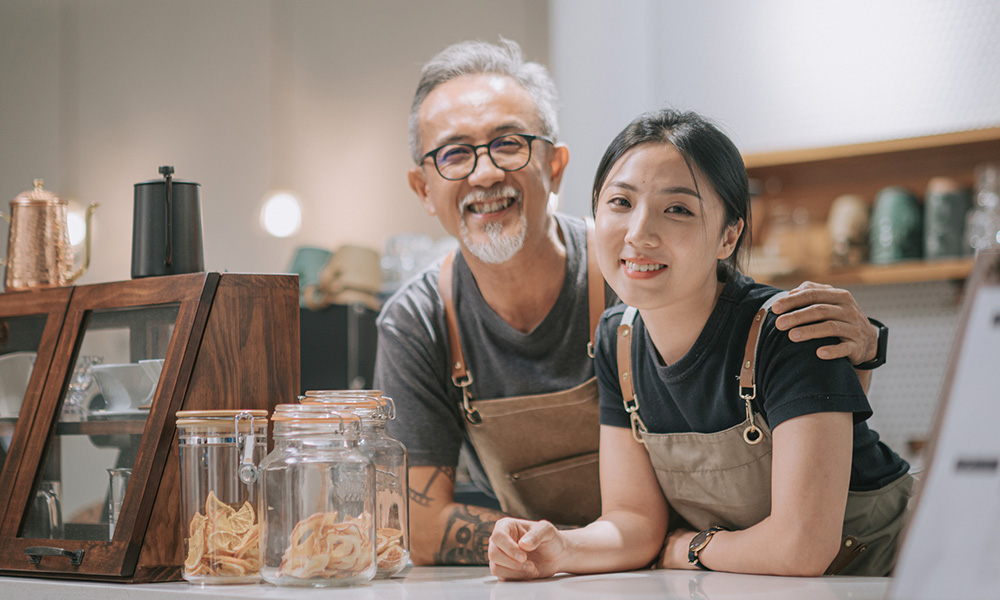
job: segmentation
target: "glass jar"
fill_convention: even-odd
[[[360,448],[370,455],[375,465],[377,564],[376,578],[388,578],[401,571],[409,563],[407,452],[405,446],[386,432],[386,422],[395,418],[394,401],[377,390],[335,390],[331,391],[309,391],[298,399],[304,405],[315,403],[322,404],[357,415],[361,419],[362,429]]]
[[[259,464],[266,453],[267,437],[267,410],[200,410],[176,412],[179,440],[182,509],[181,518],[185,558],[182,575],[186,581],[203,584],[235,584],[257,582],[260,576]]]
[[[376,569],[375,537],[374,466],[369,456],[359,449],[360,418],[348,413],[341,413],[322,405],[279,405],[272,416],[275,448],[262,463],[262,504],[265,508],[262,531],[262,576],[269,583],[286,586],[330,586],[363,583],[372,579]]]

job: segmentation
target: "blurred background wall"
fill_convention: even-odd
[[[258,0],[0,0],[0,199],[10,199],[31,187],[32,178],[43,177],[47,189],[83,205],[97,201],[92,265],[80,284],[125,279],[130,277],[133,184],[159,177],[159,165],[174,165],[176,177],[201,183],[206,269],[277,273],[287,268],[296,245],[336,246],[350,242],[378,248],[394,232],[413,231],[444,235],[434,219],[428,217],[406,184],[406,171],[412,164],[407,147],[407,116],[421,65],[447,44],[469,38],[496,40],[500,33],[520,42],[529,57],[548,62],[547,4],[531,0],[496,2],[445,0],[398,1]],[[263,233],[257,215],[266,191],[286,187],[298,193],[304,206],[303,228],[295,238],[277,239]]]

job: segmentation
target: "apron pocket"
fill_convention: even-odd
[[[908,504],[913,494],[914,478],[909,474],[904,474],[896,480],[877,490],[861,491],[851,491],[848,495],[843,534],[856,536],[860,542],[868,546],[867,550],[856,560],[847,565],[840,574],[845,575],[867,575],[886,576],[893,566],[898,548],[899,538],[906,520]]]
[[[507,479],[524,503],[524,514],[531,519],[545,518],[559,525],[585,525],[600,517],[599,475],[598,452],[593,452],[530,467],[508,474]]]

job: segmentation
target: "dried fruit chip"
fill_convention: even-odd
[[[329,578],[342,578],[357,575],[370,567],[374,558],[373,544],[367,533],[370,529],[371,517],[367,512],[358,517],[338,522],[336,512],[314,514],[296,524],[289,537],[290,543],[283,554],[281,564],[277,572],[278,577],[286,576],[307,579],[316,577]]]
[[[243,557],[255,554],[258,547],[259,537],[259,526],[255,525],[251,527],[251,529],[244,534],[239,544],[233,550],[233,554],[237,557]]]
[[[215,495],[214,491],[210,491],[206,499],[205,512],[208,519],[213,522],[218,522],[220,517],[224,517],[228,519],[236,512],[232,507],[222,501]]]
[[[201,562],[201,558],[204,552],[204,532],[205,526],[203,520],[201,524],[188,539],[188,553],[184,565],[185,569],[189,571],[194,571]],[[194,521],[192,521],[192,528],[194,525]]]
[[[256,516],[250,503],[245,501],[239,512],[221,500],[210,490],[205,503],[206,514],[197,513],[193,516],[188,528],[188,553],[184,564],[185,572],[190,576],[241,577],[259,572],[259,525],[254,523]]]
[[[212,533],[207,536],[206,545],[206,550],[211,553],[224,553],[228,554],[233,552],[233,549],[240,545],[242,540],[241,537],[229,531],[220,530]]]
[[[403,567],[408,559],[408,553],[403,549],[401,545],[396,544],[390,546],[378,555],[378,562],[377,567],[380,572],[390,572],[393,574]]]
[[[243,506],[229,520],[232,532],[241,535],[247,532],[254,525],[254,511],[249,502],[244,502]]]

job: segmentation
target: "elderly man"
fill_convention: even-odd
[[[488,538],[502,511],[456,503],[454,485],[460,450],[465,446],[473,481],[498,498],[503,509],[516,516],[547,519],[563,525],[583,524],[599,515],[597,392],[589,349],[597,317],[610,301],[594,260],[588,258],[588,228],[584,221],[550,211],[549,194],[557,191],[570,156],[566,147],[558,143],[555,85],[543,66],[523,60],[519,46],[506,40],[499,45],[468,41],[448,47],[424,66],[410,114],[410,147],[416,166],[408,172],[409,184],[425,207],[461,245],[458,251],[409,282],[386,303],[379,318],[375,384],[397,402],[397,417],[390,430],[409,449],[410,523],[412,554],[415,564],[487,564]],[[781,329],[791,329],[794,341],[839,336],[841,343],[820,349],[822,359],[847,356],[857,365],[876,356],[877,334],[847,291],[807,283],[775,307]]]

